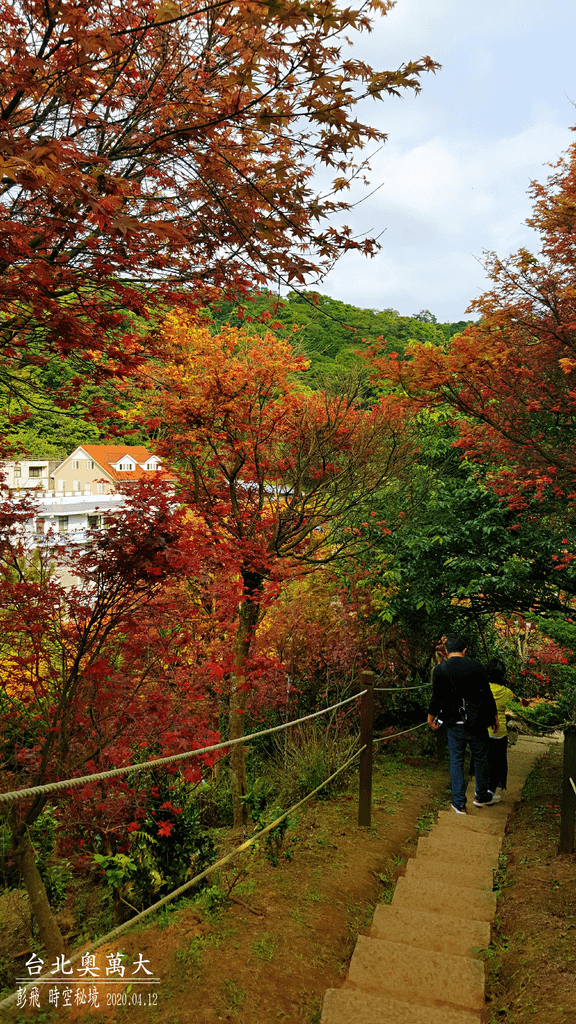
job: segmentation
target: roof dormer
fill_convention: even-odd
[[[136,468],[136,465],[133,459],[128,455],[124,455],[114,467],[118,472],[134,472]]]

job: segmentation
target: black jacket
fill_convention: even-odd
[[[463,700],[481,707],[477,726],[482,729],[493,723],[497,713],[495,701],[490,688],[487,675],[479,661],[465,657],[455,656],[435,667],[432,677],[433,691],[428,711],[429,715],[438,716],[447,725],[453,725],[463,717],[460,712]]]

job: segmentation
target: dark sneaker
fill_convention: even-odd
[[[466,810],[465,806],[457,807],[456,805],[452,804],[452,808],[457,814],[464,815],[466,814]]]

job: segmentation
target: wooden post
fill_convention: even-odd
[[[576,803],[576,794],[570,781],[571,777],[576,779],[576,726],[570,725],[565,728],[564,735],[563,784],[561,803],[561,812],[559,854],[572,854],[574,850]]]
[[[360,747],[365,746],[360,755],[359,774],[359,805],[358,822],[359,826],[367,827],[371,825],[372,768],[373,750],[374,693],[374,672],[364,671],[361,675],[361,688],[367,692],[362,696],[360,727]]]

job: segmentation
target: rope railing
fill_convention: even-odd
[[[290,721],[240,737],[166,757],[156,758],[103,772],[99,772],[0,794],[0,806],[36,796],[80,787],[89,784],[182,762],[199,755],[222,751],[228,753],[238,743],[244,744],[265,736],[287,730],[302,723],[316,719],[361,699],[360,745],[358,751],[310,793],[291,807],[272,822],[188,881],[126,922],[97,939],[67,959],[66,963],[71,965],[101,946],[114,941],[126,931],[178,898],[271,832],[292,813],[305,804],[360,757],[359,826],[370,825],[372,754],[372,744],[386,742],[423,728],[426,723],[395,733],[373,739],[373,700],[374,688],[371,683],[372,673],[363,672],[364,688],[354,695],[320,710]],[[54,970],[39,977],[24,979],[18,991],[0,1002],[0,1009],[6,1009],[34,986],[51,981],[57,985],[61,980],[54,976],[59,972]],[[408,689],[422,689],[419,685]]]
[[[54,782],[23,789],[0,793],[0,804],[15,802],[22,799],[82,786],[91,782],[105,780],[131,773],[159,767],[185,760],[202,754],[230,748],[240,743],[245,743],[256,738],[284,730],[328,713],[356,700],[366,694],[366,689],[329,707],[302,717],[298,719],[232,740],[162,758],[158,758],[111,770]]]
[[[371,815],[373,745],[384,743],[418,731],[427,726],[427,721],[395,733],[373,736],[374,705],[374,692],[402,693],[407,690],[422,690],[431,684],[425,683],[408,687],[373,687],[374,674],[366,670],[362,674],[363,688],[356,694],[320,710],[290,721],[240,737],[166,757],[161,757],[113,769],[0,794],[0,806],[36,796],[80,787],[89,784],[182,762],[194,757],[219,751],[229,753],[234,746],[247,743],[262,737],[283,731],[333,712],[361,698],[361,712],[359,749],[317,787],[266,826],[183,884],[130,919],[66,958],[65,964],[72,965],[104,945],[113,942],[126,932],[177,899],[251,847],[278,827],[286,818],[305,804],[360,758],[359,777],[360,786],[358,823],[360,827],[371,825]],[[39,977],[16,979],[20,986],[17,991],[0,1002],[0,1011],[9,1008],[35,986],[46,983],[61,984],[64,979],[55,976],[64,970],[64,959],[58,958],[52,969]],[[533,728],[549,731],[564,728],[563,723],[551,727],[541,726],[518,716]],[[576,795],[573,771],[569,782]]]
[[[534,731],[541,732],[550,732],[563,731],[568,726],[575,723],[568,722],[564,722],[551,725],[545,725],[527,717],[516,711],[514,711],[514,718],[518,719]]]
[[[387,741],[396,737],[408,734],[409,733],[414,732],[424,727],[428,724],[427,721],[416,726],[406,730],[392,734],[374,738],[373,742],[374,744]]]
[[[248,849],[256,842],[275,828],[293,812],[306,803],[355,761],[365,748],[365,744],[341,766],[317,787],[276,819],[226,855],[151,906],[140,912],[133,918],[97,939],[66,960],[71,965],[105,944],[113,941],[142,920],[176,899],[215,871],[229,863],[236,855]],[[38,985],[50,980],[56,983],[61,979],[54,978],[54,972],[49,972],[33,979],[10,996],[0,1002],[0,1010],[7,1009],[17,1000],[19,995]]]
[[[427,687],[431,685],[431,683],[423,683],[416,686],[402,687],[374,687],[374,692],[389,692],[402,693],[406,691],[413,690],[421,689]]]

